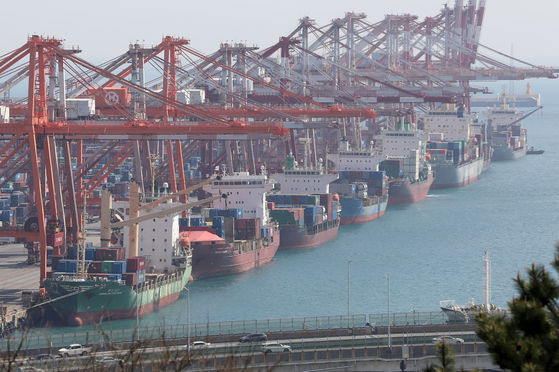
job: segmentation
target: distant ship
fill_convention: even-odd
[[[383,155],[387,156],[387,159],[379,164],[379,170],[385,171],[388,178],[388,205],[416,202],[425,198],[434,180],[434,177],[431,166],[426,160],[426,143],[430,136],[424,135],[418,131],[402,130],[395,131],[382,131],[379,135],[375,135],[375,148],[379,149]]]
[[[542,108],[541,106],[526,114],[522,112],[518,112],[516,108],[509,105],[508,96],[502,95],[502,100],[499,107],[488,108],[483,114],[487,119],[489,128],[493,129],[489,136],[491,145],[493,149],[493,154],[491,160],[495,161],[506,160],[513,160],[518,159],[526,155],[528,146],[527,143],[527,130],[522,127],[522,120]]]
[[[330,161],[334,162],[339,179],[330,184],[330,191],[339,194],[341,209],[341,225],[367,222],[383,216],[389,199],[386,180],[386,172],[378,170],[380,162],[386,160],[386,156],[378,154],[371,144],[370,149],[350,149],[348,142],[345,138],[340,141],[338,153],[328,155]]]
[[[491,150],[486,141],[487,137],[486,125],[477,123],[477,114],[466,114],[463,104],[456,109],[455,104],[441,104],[438,110],[430,110],[425,114],[418,115],[423,122],[424,131],[429,134],[430,140],[428,144],[428,158],[435,171],[435,179],[431,186],[432,189],[438,189],[464,186],[476,181],[482,172],[489,167]]]
[[[527,84],[527,89],[525,94],[510,94],[506,95],[507,101],[517,107],[536,107],[541,106],[541,98],[539,93],[533,94],[531,91],[531,87],[529,81]],[[496,105],[500,105],[505,95],[504,93],[502,94],[497,94],[496,97],[471,97],[471,107],[491,107]]]
[[[340,223],[340,204],[338,196],[329,192],[329,183],[339,178],[336,174],[327,173],[320,159],[318,167],[309,167],[304,163],[302,167],[298,166],[293,156],[289,155],[286,160],[286,165],[283,173],[275,173],[269,177],[279,183],[280,193],[268,195],[268,200],[271,204],[270,216],[272,220],[277,221],[280,226],[280,250],[312,247],[336,237]]]

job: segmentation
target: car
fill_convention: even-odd
[[[291,347],[280,343],[277,341],[272,341],[268,342],[263,342],[262,345],[262,350],[264,353],[273,352],[291,352]]]
[[[190,344],[190,349],[194,349],[192,350],[198,349],[202,349],[206,348],[211,347],[211,343],[209,343],[202,341],[195,341]]]
[[[17,368],[17,372],[44,372],[44,370],[43,369],[39,369],[31,366],[23,366]]]
[[[109,356],[105,356],[103,357],[99,357],[95,359],[95,363],[106,365],[115,365],[124,363],[125,362],[121,359],[114,358]]]
[[[242,343],[246,342],[250,342],[267,341],[267,335],[263,333],[254,333],[250,334],[245,335],[247,336],[241,337],[239,341]]]
[[[33,360],[40,360],[55,359],[56,357],[56,356],[48,354],[39,354],[30,359]]]
[[[91,347],[84,347],[83,345],[79,344],[73,344],[58,350],[58,354],[63,357],[74,356],[80,356],[80,355],[84,356],[88,354],[92,351]]]
[[[463,344],[464,342],[464,340],[460,338],[456,338],[452,336],[447,336],[441,336],[433,338],[433,343],[439,344],[438,343],[455,344]]]

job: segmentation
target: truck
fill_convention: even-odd
[[[86,347],[80,344],[72,344],[68,346],[58,350],[58,354],[62,357],[87,355],[87,354],[91,353],[92,349],[91,347]]]

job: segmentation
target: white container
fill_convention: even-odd
[[[91,97],[92,98],[88,98],[70,99],[66,100],[66,115],[67,119],[89,118],[95,114],[95,98]]]
[[[7,106],[0,106],[0,123],[8,123],[9,121],[10,114],[9,107]]]

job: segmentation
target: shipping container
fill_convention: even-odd
[[[107,261],[103,261],[101,267],[101,272],[104,273],[113,273],[113,262],[115,261],[111,261],[105,260]]]
[[[130,272],[135,272],[143,270],[147,269],[146,268],[146,260],[144,256],[137,256],[135,257],[131,257],[127,259],[127,271]]]
[[[122,273],[122,279],[125,281],[126,285],[132,286],[137,284],[137,273],[132,273],[126,272],[128,273]]]
[[[126,272],[127,270],[127,261],[114,261],[112,265],[112,273],[115,274],[121,274]]]
[[[88,269],[88,273],[101,273],[102,271],[102,265],[103,261],[92,261],[89,266]]]

